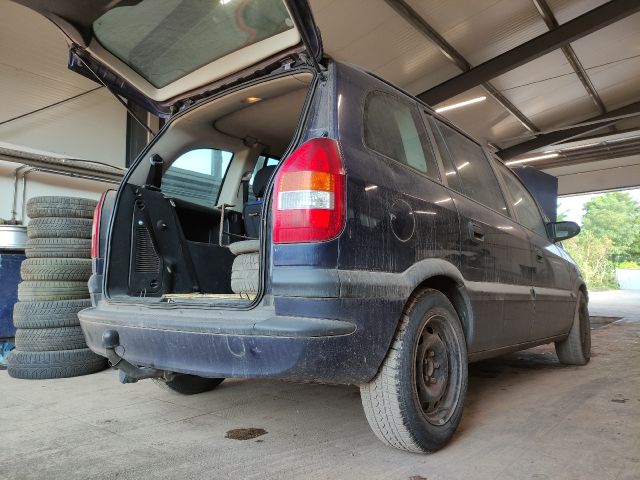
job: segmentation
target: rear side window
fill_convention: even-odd
[[[495,162],[513,202],[513,206],[519,221],[522,225],[546,238],[547,235],[544,221],[533,198],[516,177],[516,175],[500,162],[496,161]]]
[[[184,153],[175,160],[164,173],[162,178],[161,189],[165,195],[181,199],[193,203],[208,207],[215,207],[223,180],[233,155],[233,153],[216,149],[196,149]]]
[[[411,107],[390,95],[379,92],[374,92],[369,95],[366,101],[364,115],[364,137],[365,143],[369,148],[390,158],[407,165],[436,179],[440,179],[432,149],[425,150],[422,146],[429,144],[422,125],[418,122]]]
[[[474,142],[441,122],[436,122],[443,137],[445,150],[443,157],[449,156],[449,163],[453,168],[444,172],[450,185],[455,188],[461,188],[463,193],[475,200],[501,213],[508,215],[508,210],[497,179],[482,148]]]

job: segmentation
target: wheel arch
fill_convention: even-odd
[[[407,302],[413,294],[422,289],[429,288],[439,291],[451,302],[460,320],[468,347],[472,345],[475,333],[473,309],[471,303],[462,274],[452,263],[441,259],[428,259],[417,263],[404,273],[410,278],[413,289],[407,297]]]

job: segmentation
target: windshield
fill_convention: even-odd
[[[158,89],[191,72],[228,54],[269,38],[293,28],[293,23],[282,0],[142,0],[134,5],[113,8],[93,22],[94,35],[102,46],[125,63]]]

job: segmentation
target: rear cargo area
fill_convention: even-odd
[[[107,294],[113,300],[177,303],[192,302],[248,303],[259,295],[261,265],[264,254],[260,246],[263,213],[269,182],[280,160],[291,147],[301,123],[301,117],[311,98],[312,73],[295,73],[259,83],[222,96],[176,117],[135,168],[126,184],[122,186],[114,209],[110,239],[107,249]]]

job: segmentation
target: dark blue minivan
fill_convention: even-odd
[[[79,314],[89,348],[111,360],[125,382],[157,377],[178,392],[189,394],[210,390],[228,377],[270,377],[299,381],[359,385],[365,413],[375,434],[388,445],[415,452],[434,452],[449,441],[461,419],[467,385],[467,363],[553,341],[563,364],[586,364],[591,350],[586,286],[577,267],[557,242],[579,233],[577,225],[568,222],[550,223],[516,175],[475,141],[413,97],[372,74],[334,60],[323,47],[307,0],[213,1],[96,0],[92,2],[17,0],[47,16],[65,33],[70,47],[69,67],[164,119],[163,126],[129,169],[116,192],[107,192],[96,209],[92,250],[95,271],[89,282],[93,305]]]

